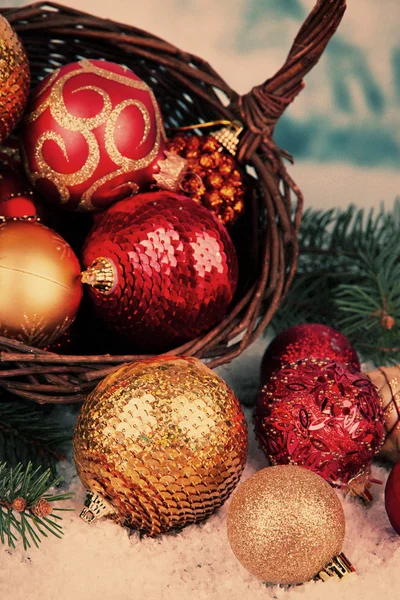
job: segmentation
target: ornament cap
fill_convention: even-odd
[[[153,177],[159,188],[175,192],[179,189],[181,183],[186,173],[187,167],[187,160],[176,154],[167,150],[163,153],[165,154],[165,159],[159,161],[158,164],[160,170],[158,174],[154,174]]]
[[[349,560],[344,553],[340,553],[332,559],[328,565],[317,574],[314,578],[317,582],[318,580],[325,581],[332,577],[335,577],[341,580],[346,576],[357,571]]]
[[[370,503],[373,498],[369,490],[371,486],[371,474],[370,469],[365,469],[367,470],[362,471],[348,481],[347,488],[350,494],[355,497],[362,499],[366,503]]]
[[[243,124],[239,121],[233,121],[230,125],[210,134],[213,137],[231,154],[235,157],[236,153],[240,134],[243,130]]]
[[[81,275],[82,283],[87,284],[104,294],[110,294],[114,289],[117,281],[117,277],[115,265],[110,259],[103,257],[99,257]]]
[[[101,496],[97,493],[92,491],[88,491],[86,497],[84,504],[85,508],[81,511],[80,516],[86,523],[90,524],[96,519],[103,517],[110,514],[116,513],[115,509]]]

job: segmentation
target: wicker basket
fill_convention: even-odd
[[[222,322],[203,337],[192,341],[167,353],[192,355],[207,360],[211,368],[230,361],[255,340],[269,322],[285,296],[294,274],[297,258],[297,235],[301,217],[302,195],[286,171],[283,160],[290,157],[276,146],[272,138],[276,122],[304,85],[302,78],[317,62],[340,22],[345,9],[345,0],[319,0],[298,34],[283,67],[272,77],[242,97],[234,92],[205,61],[180,50],[164,41],[138,29],[92,16],[53,3],[39,3],[17,9],[7,8],[0,10],[21,37],[29,56],[34,84],[50,71],[64,64],[84,58],[101,58],[125,64],[151,85],[160,104],[167,128],[222,119],[241,121],[244,125],[237,157],[243,165],[253,167],[245,217],[241,224],[241,236],[247,249],[251,246],[251,257],[246,256],[246,262],[252,265],[228,314]],[[0,387],[20,397],[40,403],[63,403],[80,402],[99,380],[122,363],[138,359],[136,355],[67,356],[50,353],[1,337],[0,342]]]

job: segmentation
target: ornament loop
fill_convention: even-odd
[[[88,491],[84,504],[85,508],[81,511],[80,516],[85,522],[90,524],[96,519],[116,512],[114,508],[107,502],[97,493],[92,491]]]

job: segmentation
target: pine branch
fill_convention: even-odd
[[[0,462],[6,462],[10,468],[20,463],[27,465],[29,461],[36,467],[40,466],[44,469],[50,469],[52,475],[56,476],[56,466],[57,462],[64,459],[63,448],[66,443],[70,442],[71,436],[50,414],[46,414],[45,408],[16,400],[0,402]]]
[[[376,214],[372,208],[368,213],[351,205],[346,210],[310,211],[305,212],[299,236],[300,255],[297,273],[288,295],[274,319],[272,326],[276,332],[301,322],[320,322],[336,328],[349,337],[364,358],[379,364],[400,361],[400,254],[400,200],[396,200],[392,211],[385,212],[383,205]]]
[[[32,543],[37,547],[41,540],[41,536],[48,537],[49,532],[59,538],[63,535],[62,527],[58,521],[62,519],[54,512],[73,509],[55,507],[51,505],[57,501],[64,501],[71,498],[73,494],[67,493],[56,494],[49,492],[50,488],[59,484],[62,478],[50,479],[50,469],[43,473],[40,468],[34,470],[30,462],[25,469],[21,464],[9,469],[4,462],[0,466],[0,540],[3,544],[7,542],[9,546],[14,548],[18,539],[22,539],[25,551]]]

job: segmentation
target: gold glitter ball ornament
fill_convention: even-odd
[[[345,522],[343,509],[337,494],[322,477],[301,467],[290,465],[280,465],[261,470],[240,485],[230,504],[227,521],[228,538],[235,556],[246,569],[264,581],[275,584],[298,584],[308,581],[325,569],[329,572],[331,561],[341,552],[345,531]],[[346,571],[354,570],[350,565]],[[343,556],[343,563],[347,561]],[[340,556],[337,560],[341,563]]]
[[[28,97],[30,84],[30,72],[28,59],[24,49],[17,35],[8,22],[4,17],[0,16],[0,144],[7,138],[20,118],[26,105]]]
[[[152,536],[202,520],[223,504],[239,481],[247,457],[247,427],[241,407],[233,391],[212,371],[197,359],[189,357],[157,357],[128,364],[105,378],[88,397],[80,412],[74,434],[74,457],[80,480],[90,490],[86,507],[81,516],[89,522],[98,516],[109,513],[119,522]]]

